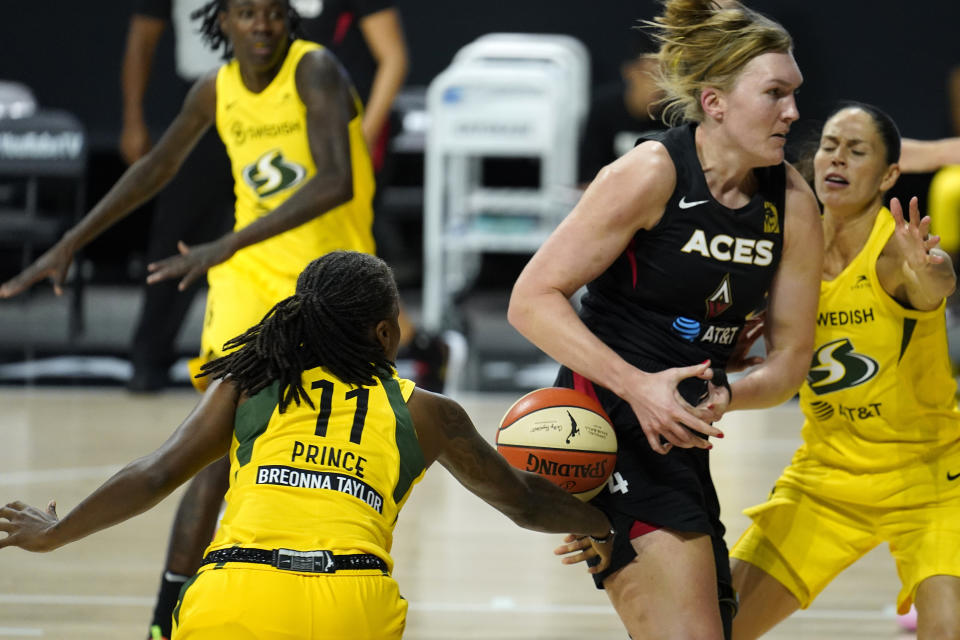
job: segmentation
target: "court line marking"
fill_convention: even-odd
[[[518,604],[509,597],[496,597],[487,602],[424,602],[408,601],[410,611],[430,613],[474,613],[563,614],[616,616],[611,606],[604,605],[543,604]],[[0,594],[0,604],[53,605],[111,606],[152,607],[155,601],[153,597],[119,596],[104,595],[100,596],[64,594]],[[896,618],[893,606],[880,609],[826,609],[818,611],[808,610],[797,612],[792,617],[815,620],[871,620]]]
[[[44,635],[43,630],[38,628],[27,628],[5,627],[0,627],[0,636],[25,637],[40,637]]]
[[[0,486],[44,483],[49,482],[66,482],[83,479],[100,479],[105,480],[124,466],[120,464],[80,467],[73,467],[49,469],[16,471],[0,473]]]

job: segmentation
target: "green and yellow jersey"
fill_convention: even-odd
[[[234,59],[220,68],[216,80],[216,127],[231,160],[236,196],[235,229],[243,228],[278,207],[317,172],[308,142],[306,108],[296,88],[296,69],[304,55],[322,47],[313,43],[297,40],[292,42],[280,70],[268,86],[259,93],[250,92],[242,81],[238,62]],[[348,123],[353,177],[353,196],[350,201],[317,217],[298,227],[241,250],[228,263],[256,279],[294,279],[310,261],[331,251],[341,249],[373,253],[375,249],[372,233],[374,180],[372,166],[361,128],[362,105],[354,93],[357,115]]]
[[[341,553],[370,553],[383,558],[392,570],[391,548],[393,527],[412,487],[425,473],[424,460],[406,403],[414,389],[414,383],[383,371],[374,386],[358,387],[344,383],[322,367],[303,372],[303,385],[315,406],[290,404],[282,415],[278,409],[278,383],[266,388],[238,408],[230,454],[230,484],[226,497],[227,505],[219,530],[207,551],[236,546],[266,549],[284,548],[305,551],[325,549]]]
[[[793,462],[810,457],[834,467],[853,472],[880,472],[929,459],[960,436],[955,397],[956,388],[948,356],[944,306],[928,312],[906,309],[881,288],[876,269],[878,257],[894,231],[895,223],[888,209],[880,210],[868,240],[858,255],[833,281],[822,281],[812,364],[800,394],[800,405],[806,418],[803,428],[804,443]]]

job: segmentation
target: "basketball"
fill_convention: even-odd
[[[523,396],[510,407],[501,421],[496,438],[497,449],[512,466],[522,470],[536,473],[546,478],[583,501],[589,500],[600,492],[614,468],[617,449],[616,435],[608,417],[598,402],[593,398],[573,389],[552,387],[535,390]]]

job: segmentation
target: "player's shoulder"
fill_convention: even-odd
[[[789,163],[785,163],[785,183],[787,208],[791,213],[796,212],[803,216],[814,218],[819,218],[819,206],[811,186],[807,182],[799,171]]]

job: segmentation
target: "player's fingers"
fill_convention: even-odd
[[[181,255],[187,255],[190,251],[189,247],[186,243],[182,241],[178,241],[177,246],[178,250]]]
[[[586,543],[586,547],[583,544],[583,539],[575,537],[573,541],[569,541],[562,545],[561,545],[554,549],[554,553],[557,555],[564,555],[578,551],[590,546],[589,542]]]
[[[51,499],[48,503],[47,507],[46,512],[50,515],[57,517],[56,508],[56,499]]]
[[[183,291],[187,289],[191,284],[197,280],[199,276],[203,273],[203,270],[195,268],[189,271],[186,275],[180,282],[178,286],[178,291]]]
[[[909,202],[909,208],[911,221],[914,221],[914,225],[920,220],[919,205],[919,201],[917,197],[913,196]]]
[[[565,565],[571,565],[590,560],[595,554],[592,548],[573,555],[569,555],[561,559],[561,563]]]
[[[666,446],[660,442],[660,434],[644,426],[644,431],[651,449],[655,452],[663,455],[667,453],[671,445],[667,444]]]
[[[664,436],[676,446],[684,448],[703,448],[708,449],[713,447],[708,440],[699,437],[692,433],[686,425],[686,421],[683,423],[674,425],[674,429],[669,434]],[[715,428],[711,428],[712,433],[708,435],[719,436],[721,432]],[[707,424],[698,419],[696,419],[698,423]]]
[[[890,201],[889,209],[895,221],[897,227],[903,226],[905,223],[903,216],[902,207],[898,198],[894,197]]]
[[[151,284],[183,275],[186,269],[182,263],[182,259],[178,257],[172,257],[153,263],[150,268],[151,272],[146,281]]]
[[[712,370],[710,367],[710,359],[698,364],[686,367],[681,367],[670,370],[676,378],[676,382],[691,377],[695,377],[703,379],[710,379],[712,376]]]
[[[0,289],[2,293],[2,297],[12,297],[21,293],[43,276],[36,273],[36,270],[30,267],[13,278],[4,283]]]
[[[707,436],[722,437],[722,432],[718,429],[710,424],[698,418],[686,410],[682,413],[674,416],[675,420],[674,427],[681,431],[685,436],[697,440],[701,440],[689,431],[694,431]]]

